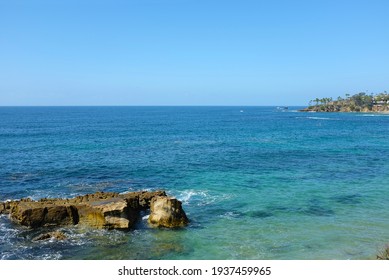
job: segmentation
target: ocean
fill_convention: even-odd
[[[88,229],[76,226],[62,228],[68,239],[61,241],[32,242],[32,238],[47,229],[32,230],[12,223],[5,215],[0,216],[0,259],[186,259],[373,259],[389,240],[389,115],[365,113],[314,113],[298,112],[296,106],[282,112],[275,107],[0,107],[0,201],[29,197],[35,199],[46,197],[72,197],[98,191],[121,192],[162,189],[181,200],[190,222],[189,227],[174,230],[149,228],[146,221],[147,213],[130,231]]]

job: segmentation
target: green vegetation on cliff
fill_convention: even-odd
[[[299,111],[329,112],[389,112],[389,95],[386,91],[378,94],[367,94],[363,92],[358,93],[351,96],[347,93],[345,99],[339,96],[336,101],[331,98],[317,98],[309,102],[309,106],[306,108]]]

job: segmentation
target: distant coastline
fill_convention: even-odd
[[[385,113],[389,113],[389,95],[386,91],[378,94],[371,94],[369,95],[364,92],[357,93],[351,96],[347,93],[345,98],[339,97],[335,101],[331,98],[317,98],[309,102],[309,106],[298,111],[303,112],[364,112]]]

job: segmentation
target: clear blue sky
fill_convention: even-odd
[[[310,99],[318,97],[332,97],[366,90],[376,93],[389,89],[389,1],[327,1],[253,1],[238,0],[234,1],[190,0],[64,1],[0,0],[0,105],[306,105]]]

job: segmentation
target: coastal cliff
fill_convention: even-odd
[[[317,98],[309,102],[309,106],[299,111],[304,112],[368,112],[385,113],[389,113],[389,96],[386,92],[374,95],[373,93],[369,95],[363,92],[350,96],[348,93],[345,98],[339,97],[335,101],[331,98]]]
[[[0,214],[8,214],[13,222],[32,228],[54,226],[81,225],[93,228],[110,229],[128,229],[133,227],[142,210],[152,209],[149,222],[152,226],[173,228],[188,225],[188,220],[184,211],[181,206],[181,202],[174,198],[168,197],[164,191],[145,192],[132,192],[124,194],[99,192],[69,199],[50,199],[46,198],[36,201],[29,199],[24,199],[4,202],[0,203]],[[155,219],[156,215],[163,218]]]

